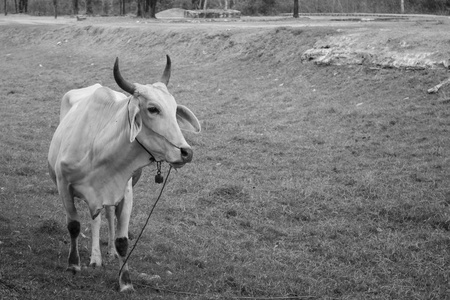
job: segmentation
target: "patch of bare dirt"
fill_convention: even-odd
[[[392,27],[376,28],[361,28],[345,31],[340,34],[329,36],[318,40],[312,49],[307,50],[302,56],[302,60],[313,61],[318,64],[333,65],[346,65],[350,64],[369,65],[391,68],[423,69],[430,68],[450,68],[450,34],[447,23],[440,21],[424,23],[412,22],[399,26],[394,23]]]

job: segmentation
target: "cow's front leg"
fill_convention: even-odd
[[[101,213],[99,213],[91,222],[91,234],[92,232],[91,248],[90,267],[94,268],[98,266],[102,266],[102,259],[100,245],[100,237],[101,217]]]
[[[128,234],[128,229],[132,207],[133,200],[132,191],[131,179],[127,182],[127,186],[124,198],[119,204],[116,208],[117,228],[117,237],[115,240],[115,245],[119,260],[119,268],[123,268],[119,275],[119,284],[121,292],[134,290],[131,280],[128,265],[128,263],[124,263],[127,255],[129,243]]]
[[[117,254],[115,246],[115,216],[115,206],[106,206],[105,209],[105,213],[108,225],[108,246],[107,255],[108,255],[110,259],[117,257]]]

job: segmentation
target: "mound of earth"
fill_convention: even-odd
[[[184,14],[185,10],[180,8],[173,8],[171,9],[165,10],[160,12],[156,14],[156,18],[184,18]]]

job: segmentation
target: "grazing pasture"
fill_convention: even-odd
[[[450,87],[444,87],[436,94],[427,94],[427,90],[450,76],[444,68],[417,70],[379,68],[369,65],[320,66],[299,59],[319,38],[346,33],[339,28],[328,26],[248,26],[156,23],[138,24],[133,21],[116,24],[91,23],[50,25],[3,24],[0,32],[0,299],[264,299],[278,297],[289,299],[443,299],[449,296],[450,242],[450,138]],[[194,148],[194,162],[170,176],[167,188],[130,261],[130,269],[136,292],[124,296],[118,293],[116,260],[106,262],[104,267],[88,269],[90,246],[89,218],[87,206],[79,200],[77,205],[83,217],[80,253],[83,267],[76,277],[66,271],[69,240],[62,204],[47,171],[48,146],[59,119],[59,102],[65,91],[98,83],[118,90],[112,75],[114,58],[120,56],[122,75],[142,83],[158,80],[165,63],[165,54],[171,55],[173,68],[169,89],[179,103],[188,106],[200,120],[203,132],[198,135],[186,133],[187,142]],[[130,227],[131,245],[135,242],[160,188],[153,180],[157,166],[146,167],[135,189],[134,206]],[[444,28],[445,23],[398,23],[391,26],[428,32]],[[102,224],[102,249],[106,252],[106,224]]]

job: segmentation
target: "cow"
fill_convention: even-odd
[[[90,266],[94,267],[102,264],[99,240],[101,210],[105,207],[109,230],[109,246],[111,254],[117,255],[120,267],[125,262],[119,276],[119,288],[121,292],[133,290],[128,265],[125,260],[128,249],[128,230],[133,201],[133,185],[139,178],[143,167],[155,162],[165,161],[175,168],[180,168],[192,160],[193,152],[180,130],[198,133],[201,129],[198,119],[187,107],[177,104],[167,87],[171,73],[171,60],[167,54],[166,66],[160,81],[153,84],[145,84],[131,83],[123,78],[119,69],[119,61],[116,57],[113,72],[115,81],[122,90],[130,94],[129,96],[98,84],[83,88],[71,90],[64,95],[61,101],[60,122],[50,143],[48,158],[49,173],[56,185],[66,213],[67,228],[70,235],[70,244],[67,270],[76,273],[81,270],[78,246],[78,239],[81,224],[74,201],[74,197],[82,199],[87,203],[91,215],[92,246]],[[114,227],[114,211],[117,221],[117,236]]]

